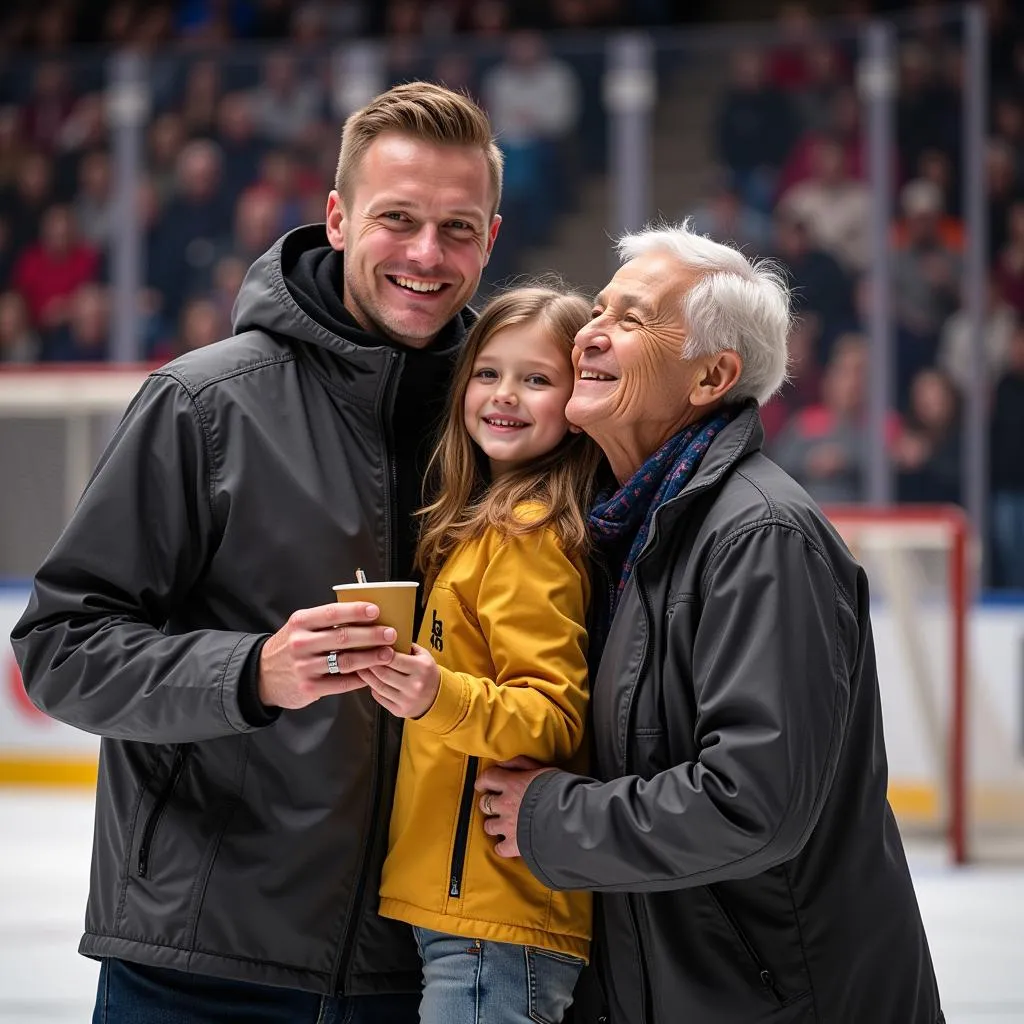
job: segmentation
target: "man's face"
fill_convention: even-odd
[[[701,414],[693,409],[688,398],[702,370],[697,361],[680,358],[686,338],[681,306],[687,290],[696,282],[696,275],[670,255],[653,251],[624,264],[595,300],[594,318],[577,333],[573,357],[577,380],[565,413],[568,419],[599,441],[620,481],[634,471],[671,436]]]
[[[415,348],[425,348],[475,293],[495,240],[501,217],[490,214],[494,201],[485,153],[472,147],[435,145],[393,132],[375,138],[358,165],[347,197],[332,191],[327,204],[327,231],[332,247],[344,252],[344,305],[365,330]]]

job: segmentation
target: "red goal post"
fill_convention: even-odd
[[[945,728],[945,789],[947,796],[944,825],[954,863],[963,865],[968,859],[968,767],[967,748],[968,726],[968,611],[971,601],[971,526],[961,507],[950,505],[913,505],[882,507],[850,505],[824,507],[825,513],[856,556],[869,550],[884,558],[909,549],[926,549],[940,554],[946,565],[945,589],[949,622],[948,634],[950,675],[949,718]]]

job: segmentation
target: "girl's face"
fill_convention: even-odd
[[[558,340],[545,325],[532,322],[501,328],[488,339],[477,354],[464,400],[464,423],[469,434],[488,457],[493,478],[523,466],[553,450],[562,440],[569,429],[564,410],[573,390],[574,376],[568,346]]]

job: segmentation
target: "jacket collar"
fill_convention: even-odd
[[[673,519],[685,509],[693,499],[719,485],[740,460],[750,454],[761,450],[764,442],[764,432],[756,400],[748,399],[743,404],[739,413],[714,439],[696,472],[680,493],[655,510],[650,536],[644,549],[648,550],[656,539],[659,528],[666,516]]]

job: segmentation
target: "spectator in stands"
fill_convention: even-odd
[[[179,186],[178,173],[178,161],[186,140],[185,126],[181,115],[176,112],[166,112],[157,117],[149,127],[146,140],[146,158],[147,172],[152,179],[157,190],[161,203],[169,202],[176,193]]]
[[[196,297],[186,302],[181,312],[180,323],[178,353],[187,352],[210,345],[230,334],[231,328],[230,321],[209,297]]]
[[[772,228],[770,219],[759,211],[744,203],[742,195],[731,180],[729,173],[723,169],[716,169],[712,174],[708,196],[704,201],[695,207],[691,215],[691,229],[698,234],[705,235],[719,242],[731,243],[744,250],[746,256],[764,254],[771,246]]]
[[[230,323],[232,310],[249,265],[235,255],[226,255],[219,258],[214,267],[212,279],[212,286],[209,298],[213,303],[222,322]]]
[[[807,4],[796,2],[788,2],[781,5],[777,18],[778,32],[781,37],[781,43],[772,49],[768,65],[768,80],[775,87],[794,94],[799,93],[806,87],[811,78],[811,55],[816,45],[820,44],[816,20]]]
[[[827,119],[819,126],[804,132],[796,141],[781,170],[778,181],[778,196],[783,195],[795,185],[813,177],[814,173],[814,157],[817,145],[824,138],[835,140],[842,146],[846,171],[850,178],[860,181],[866,180],[866,163],[863,132],[860,114],[860,99],[853,88],[845,87],[837,90],[832,99]]]
[[[44,152],[52,152],[56,147],[58,138],[74,106],[74,95],[68,67],[62,62],[55,60],[44,60],[37,65],[34,72],[32,93],[21,111],[21,132],[28,145]]]
[[[795,112],[802,130],[812,132],[829,132],[832,126],[837,98],[847,91],[847,72],[840,52],[829,40],[817,39],[810,43],[805,51],[805,83],[794,95]]]
[[[223,159],[223,190],[228,195],[237,195],[253,184],[258,174],[260,163],[268,149],[267,143],[258,135],[251,94],[240,89],[225,94],[221,99],[217,117],[218,130],[217,141],[221,147]]]
[[[221,63],[214,59],[199,59],[187,67],[183,94],[178,108],[186,136],[192,138],[215,138],[217,129],[216,116],[222,92]]]
[[[139,224],[142,237],[143,287],[139,295],[140,327],[142,334],[144,358],[151,361],[164,361],[173,355],[172,326],[167,317],[167,301],[159,286],[159,275],[165,255],[160,249],[159,225],[162,209],[159,193],[152,178],[145,174],[140,181],[137,196]],[[109,264],[103,277],[104,283],[111,284]]]
[[[52,158],[40,152],[29,152],[21,161],[14,186],[0,196],[0,210],[5,216],[9,224],[11,248],[18,254],[37,241],[44,212],[52,204],[55,192]]]
[[[996,387],[990,427],[990,462],[992,497],[992,575],[996,585],[1024,591],[1024,460],[1021,453],[1021,440],[1024,436],[1024,323],[1017,327],[1011,342],[1005,370]]]
[[[106,248],[114,226],[115,201],[112,188],[110,156],[105,150],[95,150],[83,155],[79,163],[78,186],[72,205],[82,238],[99,251]]]
[[[798,126],[789,98],[765,80],[765,55],[754,49],[742,49],[732,53],[730,85],[724,93],[715,116],[715,154],[718,163],[729,169],[745,202],[761,212],[769,213],[774,202],[779,172],[797,136]]]
[[[17,255],[12,249],[10,225],[6,216],[0,211],[0,288],[6,287],[10,281],[11,273]]]
[[[948,153],[935,148],[929,148],[922,151],[919,160],[916,177],[934,183],[938,188],[942,197],[942,207],[945,212],[940,227],[940,232],[949,246],[959,251],[963,249],[963,223],[959,214],[960,193],[958,177]]]
[[[984,367],[978,367],[975,343],[968,311],[963,307],[948,318],[941,330],[937,360],[938,365],[947,375],[962,395],[970,388],[978,386],[982,372],[990,388],[1000,377],[1006,364],[1010,343],[1018,323],[1018,314],[1002,297],[999,279],[994,273],[989,275],[987,290],[987,298],[982,336],[982,350],[984,354]]]
[[[252,111],[257,133],[264,140],[276,145],[288,144],[300,138],[312,123],[318,121],[324,111],[325,97],[323,86],[312,77],[302,76],[292,55],[279,49],[268,56],[263,63],[262,82],[251,94]]]
[[[223,3],[216,0],[181,0],[176,4],[175,21],[176,32],[184,41],[203,42],[212,39],[236,39],[248,37],[254,27],[255,9],[251,0],[229,0]]]
[[[993,137],[987,143],[985,155],[986,191],[989,219],[989,252],[992,258],[1002,251],[1008,240],[1009,214],[1010,208],[1024,197],[1024,192],[1020,178],[1024,168],[1017,165],[1012,147],[1003,138]]]
[[[255,0],[256,11],[252,31],[253,38],[264,40],[275,40],[287,37],[292,7],[292,0]]]
[[[1009,205],[1006,215],[1006,241],[995,261],[995,272],[1002,295],[1014,309],[1019,317],[1024,321],[1024,197]]]
[[[577,128],[581,106],[579,83],[571,65],[550,53],[542,35],[533,31],[520,31],[509,35],[503,58],[482,76],[481,93],[505,157],[505,193],[509,227],[525,244],[541,244],[546,241],[557,210],[565,203],[570,175],[571,144]]]
[[[822,378],[820,403],[797,412],[781,432],[773,448],[774,459],[801,483],[819,504],[859,502],[863,501],[869,439],[866,434],[864,417],[867,365],[867,341],[860,335],[845,335],[837,340]]]
[[[110,300],[108,288],[95,283],[81,285],[70,297],[68,304],[68,314],[65,322],[46,332],[43,341],[42,360],[48,362],[70,363],[77,362],[101,362],[107,359],[111,329],[110,314]]]
[[[293,155],[289,149],[275,148],[268,151],[260,162],[256,187],[272,192],[278,204],[279,226],[282,231],[310,222],[304,213],[311,198],[322,199],[324,180],[314,167],[303,166]]]
[[[247,268],[268,250],[283,231],[282,205],[277,195],[273,190],[263,186],[254,186],[241,194],[235,205],[232,231],[229,236],[218,241],[217,251],[204,287],[196,290],[206,293],[212,284],[214,267],[222,258],[233,257],[240,260]],[[288,230],[299,225],[290,223]]]
[[[11,104],[0,107],[0,198],[15,188],[19,168],[27,150],[19,129],[20,113],[17,106]]]
[[[764,429],[766,448],[772,448],[778,436],[789,421],[804,409],[818,404],[820,400],[821,382],[821,370],[818,352],[820,329],[817,314],[805,313],[792,317],[787,346],[787,376],[780,388],[761,409],[761,418]]]
[[[15,364],[31,364],[38,360],[41,352],[41,339],[32,326],[26,305],[20,294],[13,290],[0,292],[0,363]]]
[[[832,255],[848,274],[857,275],[865,270],[868,263],[871,196],[866,184],[851,177],[847,170],[843,140],[822,135],[815,143],[811,156],[812,176],[789,189],[779,200],[783,212],[793,215],[805,224],[816,247]]]
[[[438,55],[429,78],[453,89],[475,97],[479,95],[479,85],[476,68],[473,59],[463,50],[448,50]]]
[[[103,91],[97,90],[78,96],[69,116],[65,121],[57,140],[57,160],[58,168],[65,165],[74,166],[79,152],[84,150],[109,148],[110,142],[107,103],[107,98]],[[66,180],[71,175],[59,174],[60,180]]]
[[[194,292],[204,290],[208,285],[218,242],[230,228],[230,205],[221,188],[222,158],[219,146],[211,140],[189,141],[181,151],[178,162],[178,193],[166,206],[157,231],[157,241],[154,254],[157,260],[153,282],[165,297],[167,316],[175,320],[183,300]]]
[[[43,216],[39,242],[25,250],[15,263],[12,283],[25,300],[34,326],[41,330],[48,331],[67,322],[70,297],[82,285],[96,279],[100,268],[100,254],[95,248],[80,239],[73,211],[66,204],[57,204],[47,209]]]
[[[931,53],[918,41],[909,41],[902,46],[900,57],[900,77],[897,97],[896,120],[896,139],[901,167],[912,170],[918,167],[922,153],[933,148],[953,155],[957,149],[957,130],[960,120],[958,109],[951,109],[951,96],[937,73],[936,63],[941,55]]]
[[[910,381],[922,368],[935,363],[941,327],[958,306],[961,275],[961,260],[959,254],[943,241],[940,230],[943,214],[941,194],[933,182],[917,179],[906,184],[899,195],[905,228],[905,242],[893,255],[893,301],[897,328],[896,389],[897,401],[902,406],[908,397]]]
[[[899,502],[940,503],[959,503],[961,493],[961,436],[960,397],[948,375],[936,368],[926,368],[918,373],[911,383],[908,411],[902,422],[902,428],[892,447],[892,457],[896,472],[896,495]]]
[[[1011,152],[1014,166],[1017,170],[1018,185],[1024,185],[1024,103],[1018,93],[1008,93],[996,97],[993,104],[993,134],[1005,142]]]
[[[774,225],[774,254],[782,263],[791,289],[795,311],[802,315],[814,314],[819,329],[818,354],[822,362],[827,361],[833,342],[839,332],[849,329],[854,320],[854,313],[850,279],[831,255],[814,245],[807,227],[803,220],[792,212],[783,209],[776,213]]]

